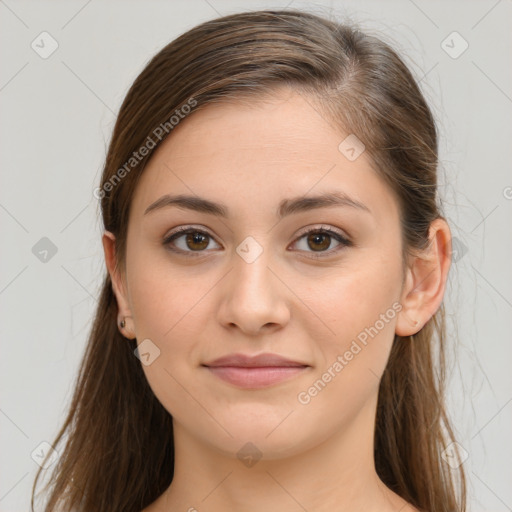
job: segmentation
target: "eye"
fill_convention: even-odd
[[[320,258],[330,256],[346,247],[348,247],[353,245],[351,241],[340,233],[329,228],[322,226],[323,227],[310,229],[304,232],[297,240],[294,244],[300,244],[302,241],[302,248],[299,249],[306,251],[304,252],[312,252],[311,256],[315,258]],[[334,238],[338,245],[333,249],[328,250],[332,243]],[[313,250],[312,251],[308,251],[308,248]]]
[[[169,250],[176,252],[199,253],[204,252],[204,249],[208,248],[209,243],[214,240],[207,232],[193,227],[180,227],[164,239],[163,245],[168,246]],[[194,256],[199,256],[199,254],[190,254]]]
[[[311,256],[315,258],[320,258],[329,256],[343,249],[353,245],[351,241],[339,232],[324,226],[305,230],[302,234],[293,244],[303,245],[299,250],[306,252],[312,252]],[[178,253],[187,253],[191,256],[198,256],[205,251],[214,239],[208,232],[200,229],[188,226],[184,226],[178,228],[163,239],[163,245],[168,247],[172,251]],[[339,244],[333,249],[328,250],[332,244],[333,240]],[[221,247],[217,243],[217,248]]]

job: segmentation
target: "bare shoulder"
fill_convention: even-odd
[[[426,512],[423,510],[421,510],[413,506],[413,505],[397,494],[389,489],[387,489],[388,495],[388,501],[391,507],[394,512]]]
[[[424,512],[426,511],[422,511],[408,503],[406,503],[406,505],[404,507],[400,509],[400,512]]]
[[[415,507],[408,502],[404,500],[403,500],[401,505],[397,510],[397,512],[426,512],[423,510],[421,510]]]
[[[159,496],[150,504],[140,512],[167,512],[170,510],[168,506],[169,505],[166,501],[167,496],[165,492]]]
[[[157,502],[155,501],[142,510],[141,512],[158,512],[158,509],[156,504]]]

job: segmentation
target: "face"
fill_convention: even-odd
[[[395,332],[402,287],[401,235],[397,202],[391,190],[372,169],[366,152],[351,160],[338,147],[349,134],[340,132],[313,107],[312,99],[285,88],[273,96],[250,104],[218,104],[193,113],[178,125],[153,156],[143,174],[133,198],[128,231],[125,273],[120,301],[132,319],[135,336],[147,354],[143,370],[155,395],[172,416],[176,427],[198,441],[232,457],[249,441],[270,460],[292,455],[319,445],[334,434],[352,432],[363,417],[369,437],[380,377],[386,365]],[[295,362],[295,367],[264,369],[216,368],[204,366],[217,358],[234,354],[252,355],[274,354]],[[164,196],[192,196],[196,201],[177,203],[160,199]],[[303,200],[329,194],[345,200],[327,202]],[[199,198],[216,204],[224,215],[199,202]]]

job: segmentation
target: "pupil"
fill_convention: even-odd
[[[204,234],[196,232],[194,233],[189,233],[187,236],[187,244],[192,244],[190,245],[199,244],[199,247],[195,247],[195,249],[203,249],[207,247],[208,243],[206,239],[207,238]],[[188,247],[191,248],[193,247]]]
[[[309,240],[314,242],[316,244],[321,244],[321,249],[325,249],[328,248],[329,244],[329,235],[316,233],[317,234],[310,235]],[[323,239],[324,243],[322,245],[322,241]]]

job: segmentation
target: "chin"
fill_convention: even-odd
[[[326,434],[317,428],[310,428],[291,407],[281,411],[277,420],[274,415],[264,414],[264,410],[253,406],[253,415],[240,414],[234,422],[233,415],[224,416],[224,421],[221,415],[217,416],[218,420],[228,432],[221,428],[215,429],[215,436],[211,428],[207,429],[201,428],[198,433],[206,443],[220,451],[227,457],[245,457],[254,458],[258,457],[264,460],[275,460],[288,458],[304,452],[325,440]],[[231,421],[227,421],[227,417],[231,417]]]

